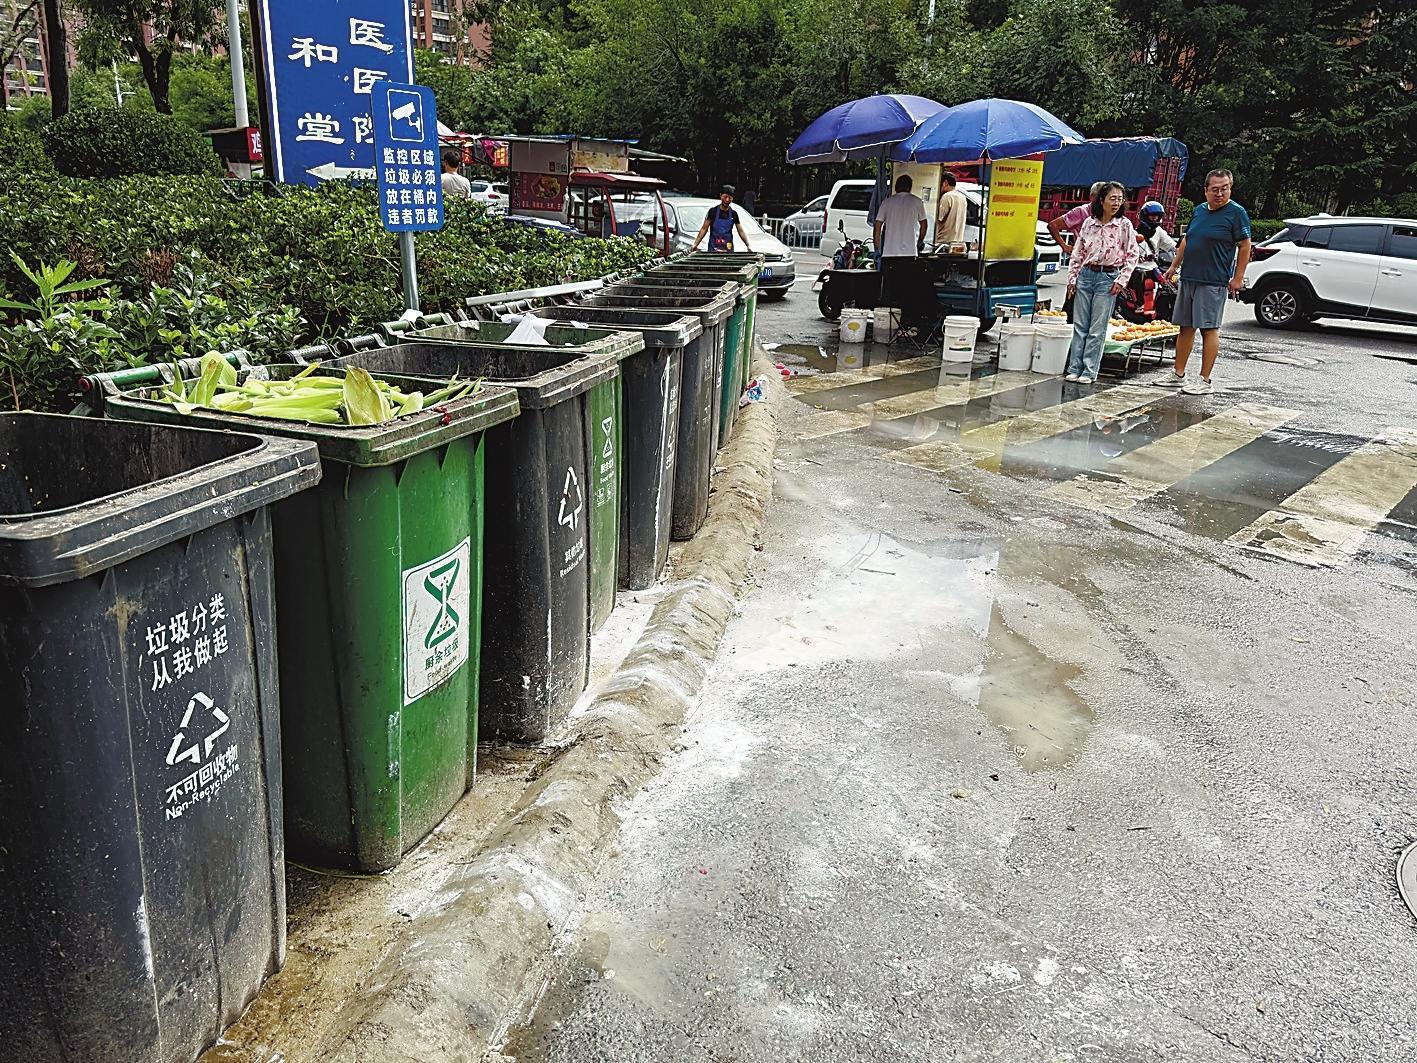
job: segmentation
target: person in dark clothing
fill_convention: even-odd
[[[734,250],[734,231],[742,242],[742,251],[750,251],[749,242],[733,203],[735,191],[734,186],[726,185],[722,188],[719,206],[710,209],[690,249],[696,251],[707,233],[709,237],[709,250],[715,252],[730,252]]]

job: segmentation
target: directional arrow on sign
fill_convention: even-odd
[[[342,167],[332,162],[307,169],[307,173],[321,180],[328,180],[350,178],[373,180],[376,176],[373,169],[352,167]]]

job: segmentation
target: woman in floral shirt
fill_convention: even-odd
[[[1072,248],[1068,281],[1068,296],[1074,299],[1073,317],[1074,331],[1065,380],[1091,385],[1097,378],[1108,324],[1116,298],[1130,278],[1139,260],[1140,251],[1133,225],[1122,213],[1125,202],[1125,189],[1118,182],[1106,182],[1094,195],[1090,204],[1090,216],[1085,220]]]

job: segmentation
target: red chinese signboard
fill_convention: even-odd
[[[566,178],[558,175],[516,172],[511,187],[511,208],[513,212],[532,211],[547,213],[558,213],[564,210],[566,191]]]

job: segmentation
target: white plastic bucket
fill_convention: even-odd
[[[980,322],[975,316],[951,315],[944,319],[942,358],[945,363],[959,363],[972,364]]]
[[[1033,367],[1033,349],[1036,327],[1032,322],[1014,321],[1005,321],[1000,325],[999,369],[1009,371],[1028,371]]]
[[[839,333],[841,341],[847,343],[861,343],[865,341],[867,332],[867,325],[871,318],[870,311],[850,309],[843,309],[841,313]]]
[[[899,326],[901,311],[897,308],[883,307],[874,309],[873,318],[873,335],[876,342],[888,344],[892,343]]]
[[[1064,320],[1038,322],[1033,349],[1032,372],[1050,375],[1059,375],[1065,372],[1068,355],[1073,336],[1073,327]]]

